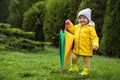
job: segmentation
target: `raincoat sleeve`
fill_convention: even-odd
[[[70,24],[68,26],[68,31],[72,33],[73,35],[75,31],[75,28],[73,24],[72,23],[71,21]]]
[[[97,45],[95,46],[99,47],[99,38],[98,37],[94,26],[91,26],[90,29],[90,37],[92,42],[92,46]]]

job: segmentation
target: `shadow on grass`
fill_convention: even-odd
[[[20,75],[21,78],[34,77],[40,75],[38,73],[28,72],[30,71],[22,73]]]
[[[60,80],[84,80],[89,79],[89,76],[83,76],[79,75],[79,72],[69,72],[68,70],[64,70],[64,74],[63,75],[61,70],[57,70],[55,71],[51,71],[50,73],[53,78],[53,79]]]

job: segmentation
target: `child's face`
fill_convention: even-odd
[[[82,15],[78,18],[78,22],[82,25],[88,24],[88,20],[87,17],[86,17],[83,15]]]

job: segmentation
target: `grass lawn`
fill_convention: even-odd
[[[82,76],[78,73],[81,72],[83,68],[83,64],[82,57],[80,57],[78,63],[79,71],[80,72],[70,72],[68,71],[70,67],[69,62],[70,64],[70,60],[69,60],[65,69],[65,72],[63,76],[61,73],[61,68],[59,59],[58,50],[55,48],[48,48],[44,51],[32,52],[26,52],[8,51],[1,51],[0,54],[0,80],[120,80],[120,59],[116,59],[99,56],[94,55],[91,59],[91,64],[90,73],[86,76]]]

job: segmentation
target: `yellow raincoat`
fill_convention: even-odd
[[[75,25],[74,26],[71,22],[69,26],[68,24],[68,31],[69,31],[75,35],[74,45],[72,46],[74,46],[73,49],[73,53],[76,54],[84,56],[92,56],[93,54],[93,50],[92,49],[93,45],[95,45],[99,47],[99,39],[97,35],[95,30],[95,26],[89,25],[87,25],[81,26],[81,24]]]

